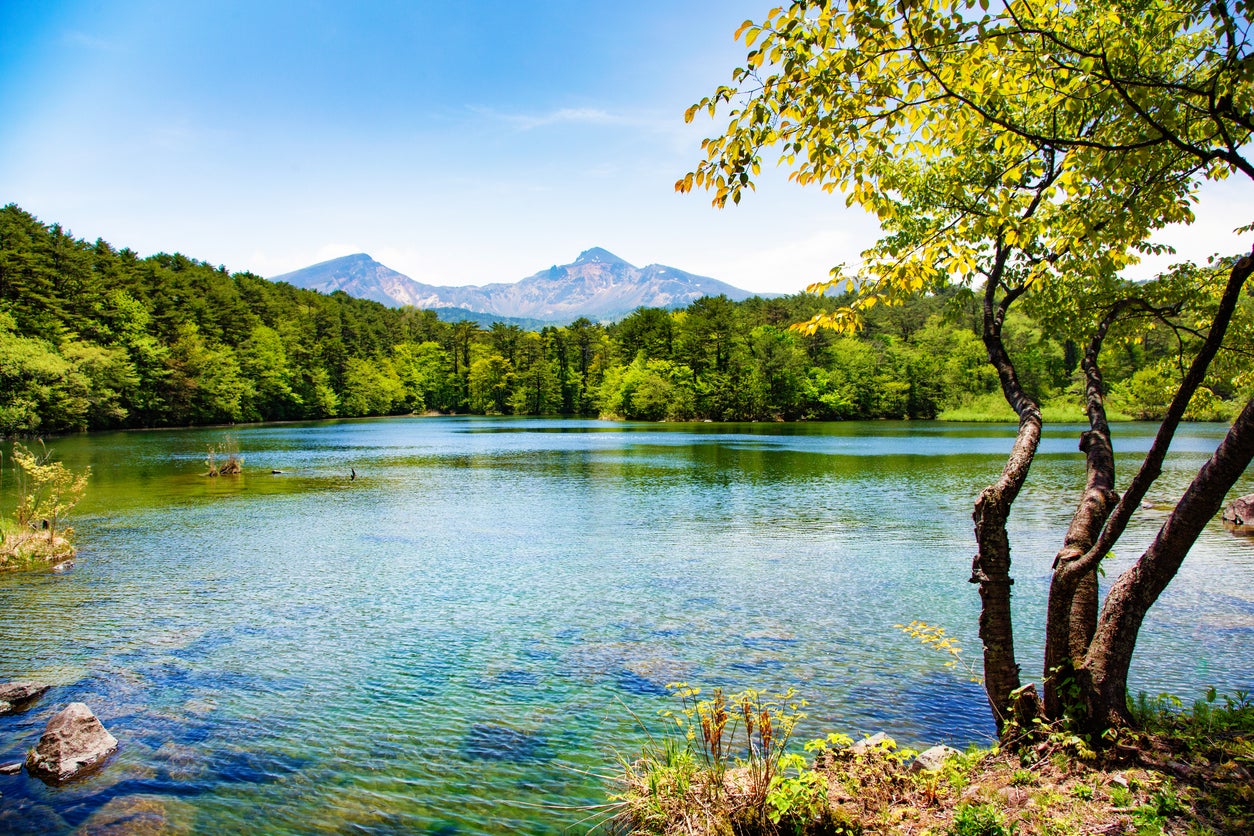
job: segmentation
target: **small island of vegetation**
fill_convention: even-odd
[[[45,447],[37,454],[21,444],[13,444],[12,458],[16,468],[15,478],[17,503],[11,516],[0,516],[0,570],[60,564],[72,559],[77,552],[73,542],[74,530],[65,523],[66,516],[81,499],[86,489],[89,472],[73,473],[60,462],[54,461]]]

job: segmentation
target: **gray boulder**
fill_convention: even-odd
[[[896,749],[896,745],[895,741],[883,732],[878,732],[868,737],[854,743],[849,747],[849,751],[855,754],[864,754],[870,750]]]
[[[1225,525],[1240,533],[1254,533],[1254,494],[1239,497],[1229,504],[1223,513],[1222,518]]]
[[[37,746],[27,758],[26,766],[29,773],[49,783],[60,783],[71,779],[99,765],[118,748],[118,741],[106,731],[98,719],[85,704],[76,702],[69,705],[50,720]]]
[[[954,748],[944,745],[937,745],[926,750],[917,755],[910,767],[912,772],[919,772],[925,770],[933,771],[941,769],[948,758],[961,753]]]
[[[48,690],[49,686],[26,682],[0,683],[0,715],[16,713],[23,711]]]

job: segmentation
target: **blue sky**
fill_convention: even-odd
[[[637,264],[662,263],[761,292],[794,292],[842,262],[851,264],[876,235],[876,225],[838,197],[788,184],[781,172],[767,172],[756,193],[736,208],[714,210],[706,194],[677,195],[672,184],[698,161],[700,139],[721,124],[700,118],[693,127],[683,124],[683,109],[727,80],[744,52],[730,38],[743,19],[761,18],[771,3],[736,0],[490,2],[75,2],[0,0],[0,202],[12,202],[89,240],[99,237],[142,253],[175,251],[232,269],[274,275],[340,255],[363,251],[420,281],[445,285],[513,281],[600,245]],[[1238,184],[1207,190],[1194,229],[1165,236],[1188,256],[1231,247],[1230,230],[1253,214]]]

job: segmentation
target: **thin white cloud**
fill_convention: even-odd
[[[601,109],[591,108],[563,108],[540,114],[510,114],[484,108],[471,108],[474,112],[505,123],[521,131],[527,131],[555,125],[577,124],[596,125],[616,125],[627,124],[630,120]]]
[[[315,252],[316,263],[330,260],[348,255],[364,252],[365,248],[354,242],[348,243],[328,243],[321,246]]]
[[[471,107],[471,112],[505,124],[521,132],[556,126],[575,125],[629,127],[655,132],[674,130],[677,119],[669,114],[665,119],[656,115],[617,113],[598,108],[562,108],[540,113],[508,113],[489,108]],[[677,120],[682,125],[682,117]]]
[[[63,42],[68,45],[101,52],[118,53],[125,51],[120,44],[80,31],[72,30],[64,33],[62,37]]]

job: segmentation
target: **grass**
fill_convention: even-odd
[[[72,543],[73,529],[63,528],[50,538],[47,532],[20,525],[13,520],[0,520],[0,570],[26,569],[58,564],[73,558],[77,552]]]
[[[1176,836],[1232,836],[1254,832],[1254,705],[1246,694],[1220,699],[1213,692],[1187,712],[1161,701],[1143,701],[1135,707],[1141,729],[1121,732],[1100,756],[1083,758],[1054,735],[1016,752],[993,748],[951,756],[939,771],[911,770],[914,753],[885,740],[875,745],[853,744],[838,734],[806,745],[810,758],[790,753],[777,756],[776,769],[763,794],[748,791],[751,751],[735,746],[725,750],[717,765],[701,754],[702,734],[686,737],[692,726],[678,723],[660,746],[647,748],[640,759],[625,764],[615,796],[618,814],[605,828],[615,834],[767,836],[854,836],[858,834],[915,834],[919,836],[1008,836],[1019,833],[1082,836],[1095,833]]]
[[[960,406],[942,411],[938,416],[938,420],[952,422],[1015,423],[1018,419],[999,391],[978,396]],[[1047,401],[1041,406],[1042,420],[1046,423],[1087,423],[1087,418],[1081,406],[1071,396]],[[1131,421],[1136,419],[1107,402],[1107,420],[1112,421]]]

